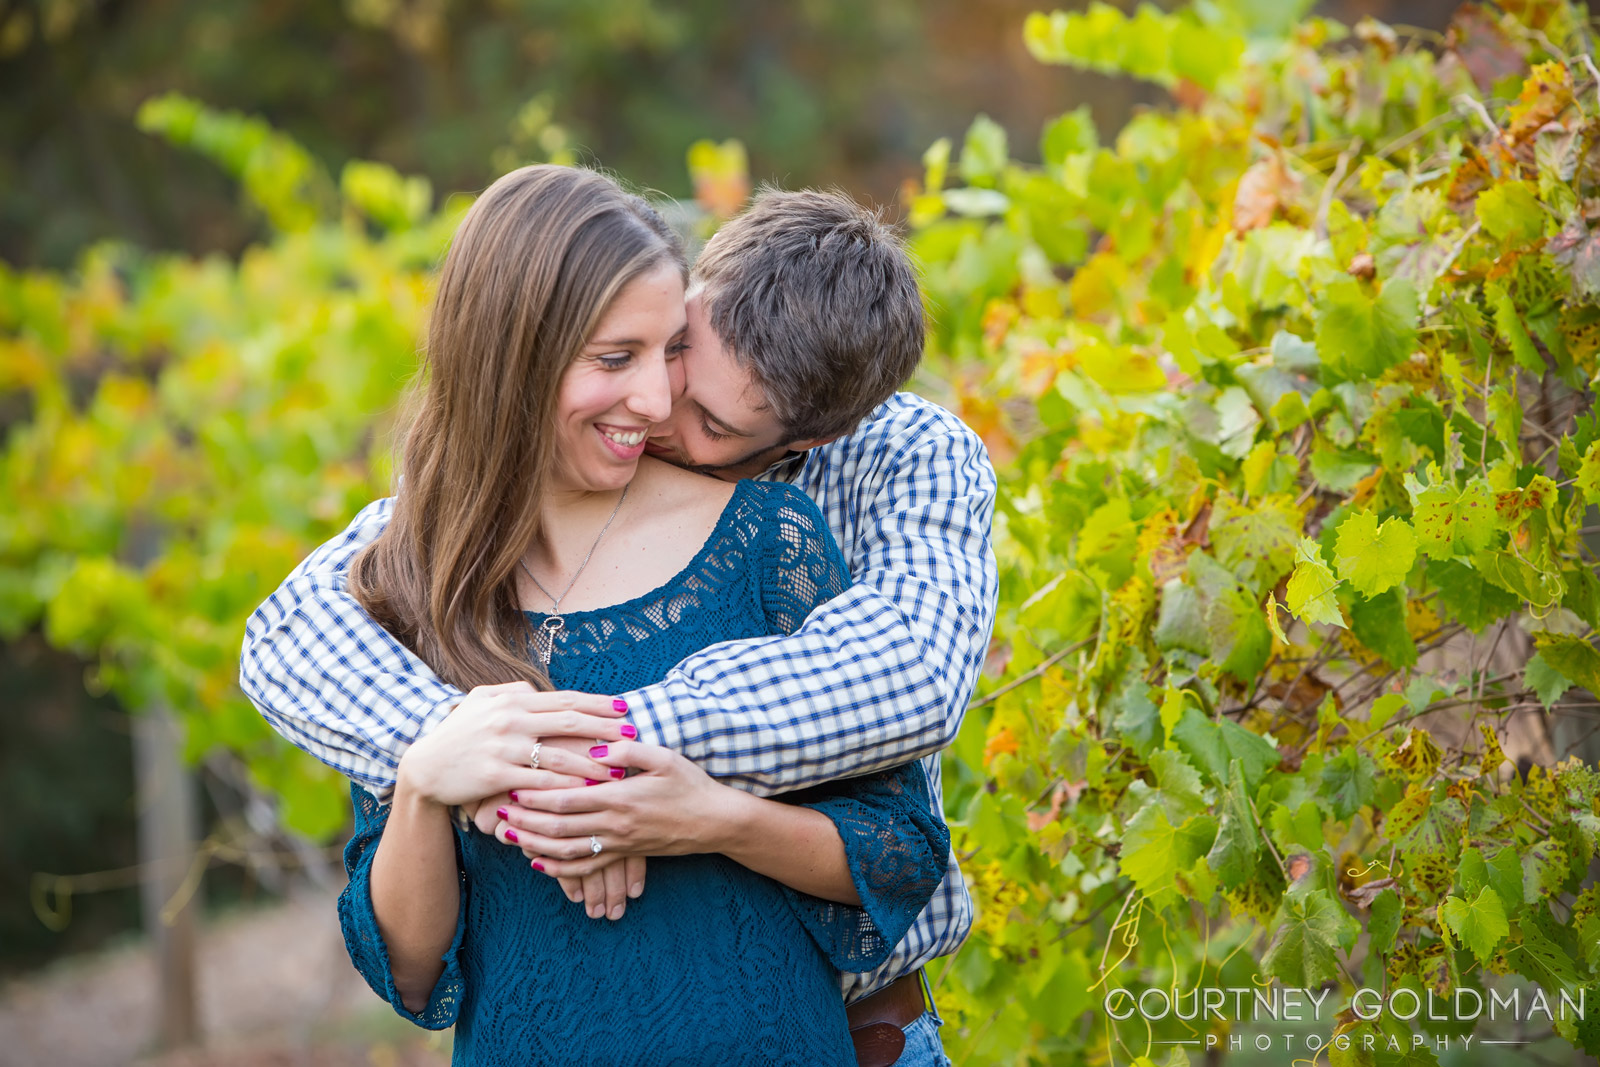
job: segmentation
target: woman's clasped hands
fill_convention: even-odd
[[[717,782],[676,752],[653,744],[626,740],[590,744],[585,756],[604,767],[607,777],[591,785],[518,791],[515,801],[497,811],[496,837],[520,847],[540,872],[561,879],[564,888],[581,879],[583,899],[591,916],[620,917],[616,887],[606,876],[618,856],[631,861],[652,855],[683,855],[723,851],[738,822],[738,808],[745,795]],[[599,841],[602,851],[595,853],[593,843]]]

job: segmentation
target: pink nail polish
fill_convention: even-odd
[[[585,778],[585,786],[592,786],[601,783],[597,780]]]
[[[531,868],[542,872],[545,870],[544,865],[538,861],[532,861]]]
[[[618,712],[625,712],[628,710],[628,706],[625,700],[618,698],[613,700],[612,705],[613,709]]]
[[[596,759],[605,758],[608,754],[608,746],[604,745],[597,745],[590,748],[589,753],[590,757]]]
[[[518,836],[515,830],[511,829],[506,829],[506,839],[512,842],[518,842]]]
[[[625,777],[627,772],[625,768],[612,768],[609,773],[611,778],[619,780]]]
[[[509,795],[511,800],[514,802],[519,802],[518,793],[515,791],[511,791]]]
[[[637,728],[630,724],[624,724],[619,727],[619,731],[624,738],[631,740],[637,738]]]
[[[499,818],[503,820],[507,820],[509,816],[508,809],[504,807],[496,808],[496,813]]]

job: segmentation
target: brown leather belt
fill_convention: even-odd
[[[900,1057],[905,1045],[904,1029],[925,1012],[920,969],[893,982],[884,988],[847,1006],[847,1017],[859,1067],[889,1067]]]

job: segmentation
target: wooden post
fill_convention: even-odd
[[[132,715],[138,814],[138,846],[144,873],[141,886],[142,917],[154,949],[157,968],[160,1022],[159,1039],[163,1049],[196,1043],[199,1035],[196,989],[196,909],[192,900],[184,900],[167,922],[164,913],[179,892],[194,858],[196,819],[191,778],[181,759],[181,735],[171,710],[162,704]]]

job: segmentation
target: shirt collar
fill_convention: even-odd
[[[804,467],[810,450],[798,452],[790,452],[780,459],[758,476],[759,480],[793,483],[799,476]]]

